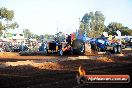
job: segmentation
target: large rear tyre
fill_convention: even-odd
[[[73,54],[84,54],[85,52],[85,44],[82,40],[78,39],[77,39],[73,41],[72,46],[73,50]]]

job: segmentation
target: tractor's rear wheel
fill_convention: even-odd
[[[72,46],[73,50],[73,54],[84,54],[85,52],[85,44],[82,40],[78,39],[77,39],[73,41]]]

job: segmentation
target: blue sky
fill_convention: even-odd
[[[79,18],[83,18],[82,17],[85,13],[89,13],[91,11],[95,12],[96,11],[101,11],[104,15],[106,19],[105,20],[105,25],[107,25],[111,22],[119,22],[123,24],[125,26],[129,26],[127,27],[132,28],[132,14],[131,16],[132,10],[132,0],[0,0],[0,7],[5,7],[9,9],[14,10],[15,14],[15,21],[17,21],[20,27],[19,28],[17,31],[21,31],[23,29],[28,28],[26,29],[31,29],[32,32],[38,34],[43,34],[47,33],[49,34],[53,34],[57,32],[57,28],[58,26],[58,30],[63,32],[68,33],[72,32],[79,28]]]

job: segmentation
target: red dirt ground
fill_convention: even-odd
[[[9,53],[11,52],[4,53],[0,53],[0,88],[131,88],[132,86],[132,84],[131,83],[121,84],[110,84],[112,83],[106,84],[95,84],[81,85],[77,84],[76,76],[78,73],[78,67],[81,65],[85,70],[87,74],[127,74],[131,76],[132,74],[132,50],[128,50],[127,52],[126,50],[122,52],[124,53],[122,54],[104,54],[102,55],[92,54],[84,56],[62,56],[64,57],[57,56],[51,55],[53,56],[21,56],[17,53]]]

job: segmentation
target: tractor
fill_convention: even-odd
[[[90,41],[91,45],[91,49],[95,50],[96,51],[112,51],[114,53],[121,53],[122,51],[122,47],[121,40],[116,38],[116,36],[111,36],[111,38],[106,37],[103,35],[97,38],[95,38],[95,39]]]
[[[79,38],[77,32],[75,32],[67,36],[66,41],[64,42],[57,41],[53,41],[49,42],[47,46],[48,46],[47,49],[47,53],[56,53],[61,56],[64,54],[74,54],[75,56],[75,54],[79,55],[83,55],[85,52],[85,47],[84,36],[79,36]]]

